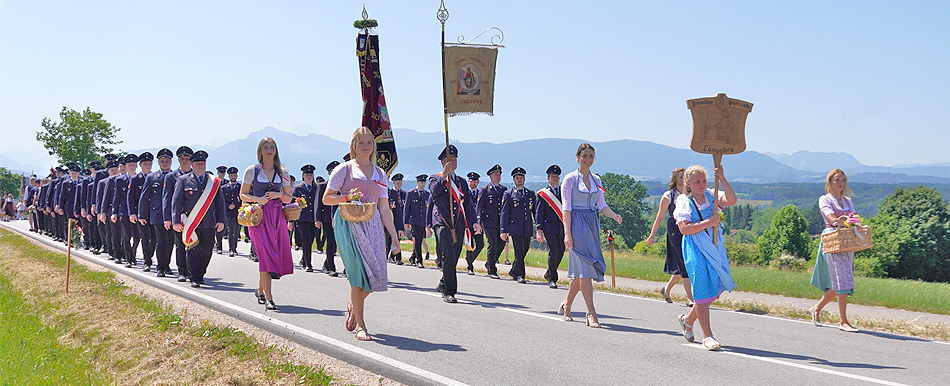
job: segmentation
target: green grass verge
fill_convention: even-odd
[[[0,346],[0,375],[0,384],[114,384],[111,375],[94,373],[91,362],[104,359],[110,351],[106,340],[98,345],[90,344],[83,350],[69,349],[57,343],[57,337],[67,333],[83,341],[92,342],[99,332],[86,330],[76,325],[80,322],[67,315],[54,321],[54,326],[44,324],[39,315],[51,314],[59,306],[50,302],[25,305],[22,298],[6,277],[0,271]],[[116,304],[132,312],[143,311],[150,317],[152,328],[159,332],[185,332],[202,340],[202,344],[216,353],[235,357],[243,361],[257,361],[262,363],[267,376],[275,379],[294,375],[299,385],[329,385],[333,379],[321,368],[300,365],[284,360],[274,360],[271,355],[279,348],[262,345],[255,339],[232,327],[220,327],[209,323],[189,324],[170,307],[158,301],[129,292],[124,284],[116,279],[114,273],[93,271],[75,263],[71,267],[71,283],[86,282],[91,284]],[[65,271],[66,255],[35,246],[26,239],[0,228],[0,243],[10,246],[22,257],[39,260]],[[115,363],[121,370],[133,367],[133,363],[127,362]]]
[[[848,298],[850,303],[940,314],[950,314],[950,283],[934,283],[910,280],[855,277],[855,295]],[[739,291],[777,295],[800,298],[818,299],[822,294],[810,284],[811,272],[795,272],[772,270],[765,268],[732,266],[731,272]],[[661,282],[669,281],[669,275],[663,273],[664,260],[658,257],[646,256],[626,250],[616,251],[615,266],[617,276]],[[547,252],[531,248],[526,257],[526,266],[547,268]],[[566,254],[558,269],[567,270],[567,259]],[[430,251],[434,260],[434,240],[428,239]],[[610,251],[605,251],[609,275]],[[478,259],[484,262],[487,251],[483,250]],[[513,249],[508,249],[513,259]],[[504,261],[504,252],[499,260]]]

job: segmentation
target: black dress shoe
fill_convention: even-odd
[[[237,254],[233,251],[230,251],[229,256],[229,257],[233,257]]]
[[[452,295],[444,295],[443,298],[444,302],[449,303],[457,303],[457,299]]]
[[[397,260],[396,263],[398,265],[400,266],[405,264],[404,263],[402,260]]]
[[[557,283],[552,281],[548,283],[549,287],[549,288],[553,289],[557,289],[558,288]]]
[[[307,267],[305,271],[306,272],[311,273],[309,272],[314,272],[313,268],[311,267]]]
[[[123,264],[122,259],[118,258],[114,259],[115,264]]]
[[[255,296],[257,300],[258,304],[266,304],[266,299],[264,294],[256,292],[258,291],[256,289],[255,291]]]
[[[425,268],[425,265],[421,262],[419,262],[417,266],[419,267],[417,268]]]
[[[324,252],[323,250],[319,250],[319,249],[315,251],[319,254],[323,254]]]
[[[428,252],[426,254],[425,260],[429,260],[430,258],[430,256]]]
[[[114,256],[110,255],[108,256],[108,260],[115,260]]]
[[[440,285],[436,287],[437,292],[440,292],[438,293],[443,294],[445,289],[441,284]]]
[[[265,306],[266,309],[269,310],[278,310],[278,308],[274,302],[273,300],[269,300]]]
[[[184,276],[179,276],[177,279],[178,282],[186,282],[188,279]]]
[[[472,269],[468,269],[467,272],[468,275],[475,275],[474,271]]]
[[[523,277],[519,277],[517,281],[518,283],[525,284],[527,283],[526,279]]]
[[[164,271],[162,270],[158,270],[157,273],[157,277],[166,277],[166,275]]]
[[[332,271],[329,275],[329,276],[334,277],[338,277],[339,274],[335,271]]]
[[[133,264],[131,263],[126,263],[125,266],[127,268],[132,268],[133,266]]]
[[[192,288],[200,288],[200,283],[196,282],[192,282],[191,285]]]
[[[302,248],[298,246],[295,246],[294,248],[295,250],[299,250]]]

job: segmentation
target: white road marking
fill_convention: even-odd
[[[466,303],[471,304],[479,305],[484,307],[493,308],[520,314],[542,318],[559,321],[563,319],[558,316],[558,317],[541,313],[516,309],[476,301],[461,299],[457,298],[458,302],[464,304]],[[401,289],[405,291],[441,298],[441,294],[426,291],[406,289]]]
[[[376,353],[338,340],[277,319],[272,314],[267,315],[244,308],[210,296],[195,290],[191,290],[192,294],[204,300],[248,316],[254,317],[264,322],[291,330],[298,334],[306,336],[351,352],[383,363],[396,368],[442,384],[456,386],[467,386],[466,384],[446,377]],[[149,274],[136,270],[124,270],[114,269],[125,265],[118,265],[114,267],[86,254],[80,250],[74,250],[73,255],[78,256],[84,259],[130,276],[135,276],[140,280],[158,284],[168,288],[188,291],[189,289],[167,281],[160,280]],[[67,248],[58,243],[46,243],[44,239],[35,238],[36,240],[60,249]]]
[[[807,365],[770,358],[757,356],[725,350],[719,352],[726,354],[782,365],[834,375],[869,382],[886,385],[897,386],[909,386],[904,384],[873,378],[853,374]],[[705,350],[702,345],[698,345],[694,343],[685,343],[682,345]]]

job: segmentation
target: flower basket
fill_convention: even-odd
[[[345,220],[352,222],[364,222],[369,220],[374,217],[376,207],[376,203],[372,202],[371,203],[347,202],[339,205],[337,210],[340,212],[341,217]]]
[[[285,217],[287,221],[294,221],[298,220],[302,211],[304,207],[301,206],[295,203],[291,203],[282,207],[283,212]]]
[[[263,210],[260,204],[254,203],[252,204],[244,204],[238,211],[238,216],[237,220],[240,225],[251,227],[259,225],[262,219]]]
[[[855,252],[873,247],[872,235],[868,226],[844,227],[821,235],[823,253],[827,254],[834,253]]]

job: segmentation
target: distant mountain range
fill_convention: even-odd
[[[776,154],[747,151],[740,154],[724,156],[723,161],[727,176],[731,181],[757,183],[788,182],[823,182],[828,169],[841,168],[848,173],[851,181],[873,183],[950,183],[950,164],[904,165],[889,167],[863,165],[849,154],[801,151],[791,154]],[[519,165],[527,170],[528,182],[541,182],[545,179],[544,171],[552,164],[559,164],[565,173],[576,168],[575,151],[582,140],[550,138],[504,143],[464,143],[452,141],[460,150],[459,173],[475,171],[482,175],[494,164],[500,164],[504,170],[504,181],[510,181],[509,171]],[[220,165],[235,166],[242,170],[256,161],[256,148],[260,139],[266,136],[274,138],[278,144],[282,163],[297,176],[302,165],[311,164],[316,165],[318,174],[325,175],[325,167],[331,160],[340,160],[348,151],[349,143],[318,134],[301,136],[271,127],[266,127],[243,138],[227,142],[220,146],[190,145],[194,150],[203,149],[209,151],[209,169]],[[712,157],[685,149],[675,148],[646,141],[619,140],[593,143],[598,155],[594,168],[597,173],[609,172],[630,175],[639,180],[667,182],[672,169],[697,164],[712,168]],[[419,132],[409,129],[394,129],[394,139],[397,145],[399,161],[396,172],[404,174],[409,182],[416,174],[437,172],[442,169],[437,158],[444,146],[444,132]],[[12,157],[15,152],[5,152],[0,157],[0,166],[19,172],[38,169]],[[159,147],[133,150],[137,153],[149,151],[155,154]],[[176,146],[168,146],[174,151]]]

